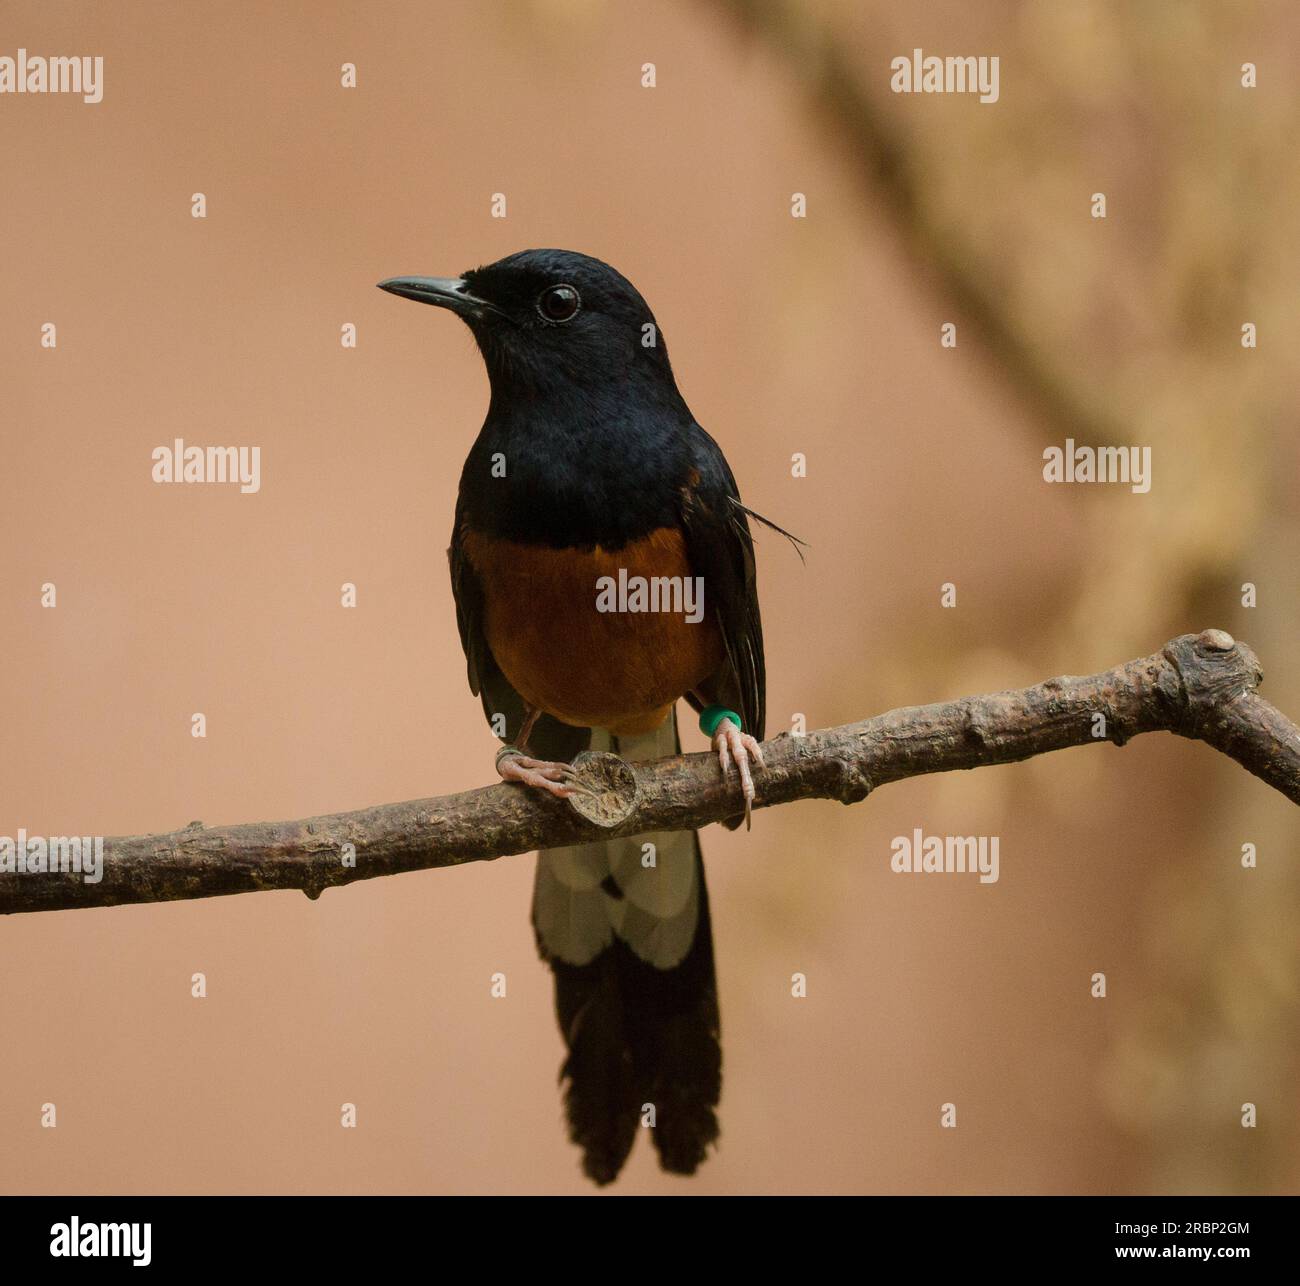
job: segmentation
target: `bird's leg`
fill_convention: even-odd
[[[525,707],[525,715],[516,740],[519,747],[526,751],[529,738],[541,713],[540,708],[533,708]]]
[[[712,748],[717,753],[724,778],[729,777],[733,759],[739,772],[744,802],[746,829],[750,828],[755,790],[750,767],[751,755],[759,768],[765,767],[760,744],[752,735],[745,733],[729,718],[723,718],[719,722],[712,736]]]
[[[535,759],[527,754],[527,741],[540,714],[540,709],[527,709],[518,737],[519,746],[505,745],[496,755],[496,768],[503,780],[517,782],[546,791],[560,798],[566,798],[577,793],[595,793],[576,783],[576,773],[569,764]]]

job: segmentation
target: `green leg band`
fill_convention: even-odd
[[[710,706],[701,713],[699,720],[699,726],[701,730],[707,737],[712,738],[720,722],[725,718],[730,719],[737,727],[743,731],[743,723],[740,716],[735,712],[719,706]]]

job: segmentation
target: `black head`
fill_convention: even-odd
[[[404,277],[382,281],[378,287],[396,295],[451,309],[469,325],[484,357],[495,392],[539,393],[575,384],[589,390],[617,385],[629,379],[673,383],[667,352],[650,308],[632,284],[608,264],[580,253],[551,249],[524,250],[453,279]]]

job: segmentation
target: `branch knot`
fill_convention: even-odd
[[[1180,708],[1177,724],[1172,730],[1184,737],[1199,738],[1210,720],[1220,717],[1225,708],[1245,692],[1253,690],[1263,678],[1257,656],[1247,645],[1238,643],[1225,630],[1209,629],[1197,635],[1182,635],[1168,643],[1162,652],[1177,675],[1181,690],[1178,696]]]
[[[860,802],[868,797],[874,784],[863,768],[857,757],[850,753],[842,753],[834,756],[831,761],[834,773],[833,797],[846,805]]]

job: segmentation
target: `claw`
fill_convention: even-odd
[[[575,794],[594,795],[598,793],[585,786],[578,784],[576,771],[568,764],[534,759],[518,752],[498,754],[496,763],[497,771],[503,780],[517,782],[535,788],[544,790],[558,798],[565,799]]]
[[[752,824],[752,806],[756,793],[750,767],[751,756],[759,768],[765,768],[761,747],[754,737],[741,731],[732,720],[723,717],[715,730],[712,741],[713,747],[718,756],[723,778],[729,778],[733,760],[739,772],[743,798],[746,829],[750,829]]]

